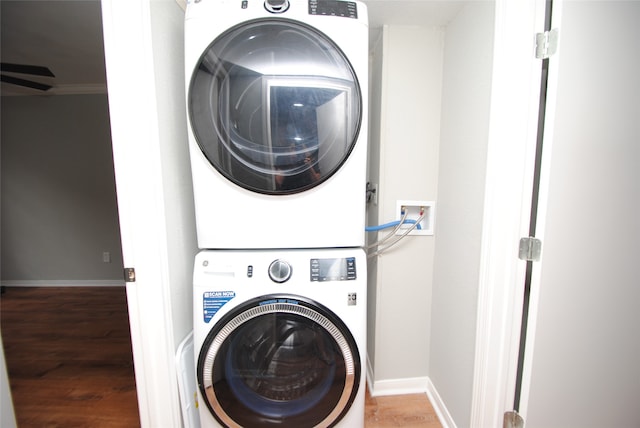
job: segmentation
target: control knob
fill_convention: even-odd
[[[269,276],[271,280],[277,283],[283,283],[290,279],[292,273],[292,269],[291,265],[287,262],[279,259],[272,262],[269,267]]]
[[[266,0],[265,3],[265,9],[272,13],[282,13],[286,11],[289,7],[289,0]]]

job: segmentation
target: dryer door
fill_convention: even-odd
[[[323,427],[332,426],[342,418],[349,409],[357,393],[361,372],[359,352],[351,334],[337,316],[320,304],[298,296],[286,295],[272,295],[255,299],[237,307],[217,323],[207,337],[199,354],[197,372],[199,387],[209,409],[220,423],[226,426],[259,427]]]
[[[252,191],[267,194],[292,194],[310,189],[332,176],[347,159],[356,141],[361,121],[362,102],[360,90],[354,70],[342,51],[326,35],[311,27],[295,21],[274,19],[262,19],[244,23],[227,31],[214,40],[201,57],[192,75],[188,97],[189,119],[194,136],[204,156],[222,175],[236,184]]]

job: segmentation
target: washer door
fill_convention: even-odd
[[[188,97],[189,117],[194,136],[205,157],[222,175],[236,184],[251,191],[268,194],[291,194],[307,190],[321,183],[335,173],[347,159],[355,144],[361,121],[362,100],[360,90],[354,70],[342,51],[326,35],[311,27],[295,21],[279,19],[262,19],[243,23],[227,31],[214,40],[201,57],[192,75]]]
[[[359,353],[353,337],[337,316],[320,304],[298,296],[284,295],[272,295],[258,298],[241,305],[221,319],[208,335],[199,354],[197,372],[199,388],[209,409],[222,425],[233,427],[283,427],[329,427],[338,422],[350,408],[358,390],[361,370]]]

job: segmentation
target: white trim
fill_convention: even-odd
[[[427,379],[427,389],[426,393],[428,397],[430,402],[434,409],[443,428],[458,428],[439,394],[438,393],[434,385],[428,377]]]
[[[0,332],[0,426],[7,428],[16,428],[17,426],[11,391],[7,372],[5,355],[3,347],[2,337]]]
[[[107,87],[106,83],[95,83],[93,84],[79,84],[59,85],[54,87],[47,91],[47,95],[75,95],[98,94],[107,94]]]
[[[96,287],[124,287],[125,283],[124,280],[2,280],[0,283],[1,286],[12,287],[83,287],[87,286]]]
[[[375,381],[374,380],[374,369],[368,354],[366,360],[366,380],[371,396],[399,395],[413,393],[426,393],[430,381],[428,377],[409,378]]]
[[[374,388],[373,381],[374,378],[373,373],[374,373],[372,365],[368,355],[367,353],[366,362],[367,365],[366,370],[366,379],[367,385],[371,394],[373,394],[373,386]]]
[[[42,96],[65,95],[80,95],[103,94],[107,94],[107,87],[106,83],[88,83],[84,84],[73,84],[57,85],[46,91],[41,91],[28,88],[8,88],[2,91],[2,96]]]
[[[548,203],[550,185],[549,183],[551,167],[552,148],[554,143],[554,137],[559,68],[562,48],[562,39],[560,39],[556,53],[550,58],[547,79],[547,85],[544,130],[543,139],[544,143],[541,161],[536,230],[536,237],[544,241],[546,226],[546,215]],[[519,412],[526,422],[528,410],[533,364],[534,351],[541,285],[541,276],[542,262],[533,263],[531,282],[527,336],[524,361]],[[551,28],[562,29],[562,12],[564,8],[564,0],[555,0],[552,5]]]
[[[429,377],[417,377],[413,378],[391,379],[374,381],[373,386],[370,390],[371,396],[383,396],[396,395],[420,393],[426,393],[429,380]]]
[[[184,11],[186,11],[187,1],[188,0],[176,0],[176,2],[180,8]]]
[[[124,265],[136,268],[136,283],[127,283],[127,297],[140,421],[142,427],[169,426],[181,426],[182,421],[176,371],[170,290],[168,243],[166,239],[167,221],[165,214],[164,188],[158,125],[158,111],[152,39],[151,0],[140,0],[124,2],[117,0],[102,0],[102,13],[114,163]]]
[[[528,234],[537,130],[541,65],[534,57],[534,32],[542,29],[544,20],[544,0],[532,0],[514,2],[507,0],[497,0],[494,47],[494,61],[487,169],[476,336],[476,347],[471,416],[471,426],[494,427],[502,425],[504,412],[513,408],[525,270],[525,264],[518,259],[518,240]]]

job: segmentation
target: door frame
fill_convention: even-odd
[[[536,220],[536,238],[543,240],[545,234],[546,216],[549,191],[549,182],[551,166],[551,161],[555,121],[555,110],[557,98],[558,70],[558,62],[560,58],[561,43],[558,43],[557,50],[549,60],[549,64],[547,72],[547,82],[544,127],[542,137],[544,143],[540,163],[538,194],[538,204]],[[533,359],[533,351],[535,343],[536,322],[537,318],[541,285],[541,274],[542,264],[538,262],[533,262],[531,270],[529,305],[523,363],[519,414],[526,420],[531,382],[531,378]],[[561,28],[563,4],[565,0],[553,0],[547,7],[551,8],[551,29],[557,29]]]
[[[151,2],[147,0],[123,2],[119,0],[102,0],[102,13],[114,164],[124,267],[135,267],[135,281],[126,283],[129,317],[138,402],[141,426],[181,426],[182,421],[175,363],[174,328],[172,321],[172,310],[169,244],[167,233],[169,225],[165,212],[165,201],[159,129],[158,108],[152,40]]]
[[[545,0],[530,0],[515,2],[508,0],[496,0],[493,71],[482,240],[477,312],[476,345],[470,426],[502,426],[504,411],[513,409],[526,263],[518,259],[519,239],[528,236],[533,186],[540,96],[541,60],[535,58],[535,33],[544,30]]]

